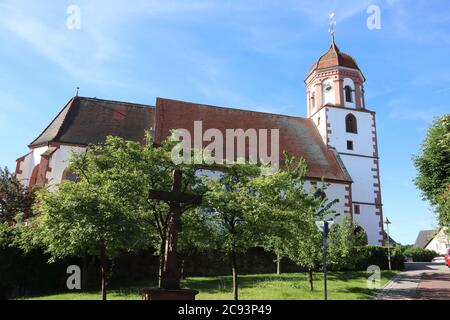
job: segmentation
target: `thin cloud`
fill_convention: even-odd
[[[404,107],[400,107],[396,106],[397,107],[393,107],[388,116],[391,119],[407,121],[419,121],[427,123],[431,123],[435,118],[443,114],[445,109],[444,107],[438,108],[440,107],[429,107],[425,109],[421,108],[420,110],[412,108],[411,106]],[[398,103],[398,105],[405,105],[404,101],[403,103]]]
[[[332,12],[336,13],[335,18],[338,23],[353,17],[358,14],[365,13],[369,5],[378,4],[379,0],[351,0],[343,2],[343,1],[328,0],[324,1],[310,0],[294,1],[289,1],[293,8],[308,18],[314,23],[322,25],[327,23],[328,15]]]

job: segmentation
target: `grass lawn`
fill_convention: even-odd
[[[271,274],[251,275],[239,276],[240,290],[240,300],[318,300],[323,299],[323,275],[319,273],[314,273],[315,287],[315,292],[308,291],[307,274],[302,273],[277,275]],[[376,291],[368,289],[366,284],[367,276],[365,272],[329,272],[328,280],[329,299],[338,300],[354,300],[369,299]],[[186,279],[183,283],[183,287],[197,289],[201,293],[197,296],[197,300],[225,300],[232,299],[232,284],[230,275],[219,277],[195,277]],[[144,282],[130,285],[112,286],[108,293],[108,300],[140,300],[139,291],[143,288],[154,287],[154,283]],[[100,291],[95,292],[67,293],[31,298],[33,300],[96,300],[101,298]],[[394,271],[382,271],[381,284],[383,285],[397,273]]]

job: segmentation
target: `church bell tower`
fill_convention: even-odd
[[[305,80],[307,95],[307,115],[315,124],[325,144],[330,148],[335,149],[353,180],[351,188],[351,211],[353,218],[366,233],[369,244],[382,245],[384,236],[378,147],[377,142],[376,113],[367,109],[364,97],[364,86],[365,78],[353,57],[340,51],[335,42],[334,36],[332,32],[332,42],[327,52],[311,67]]]

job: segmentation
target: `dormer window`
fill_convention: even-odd
[[[349,86],[345,86],[344,90],[345,94],[345,98],[346,102],[354,103],[353,102],[353,96],[352,92],[353,92],[352,88]]]

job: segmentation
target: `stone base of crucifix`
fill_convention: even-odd
[[[175,290],[153,289],[144,289],[142,292],[142,300],[149,301],[159,301],[163,300],[182,301],[193,301],[199,292],[195,290]]]

